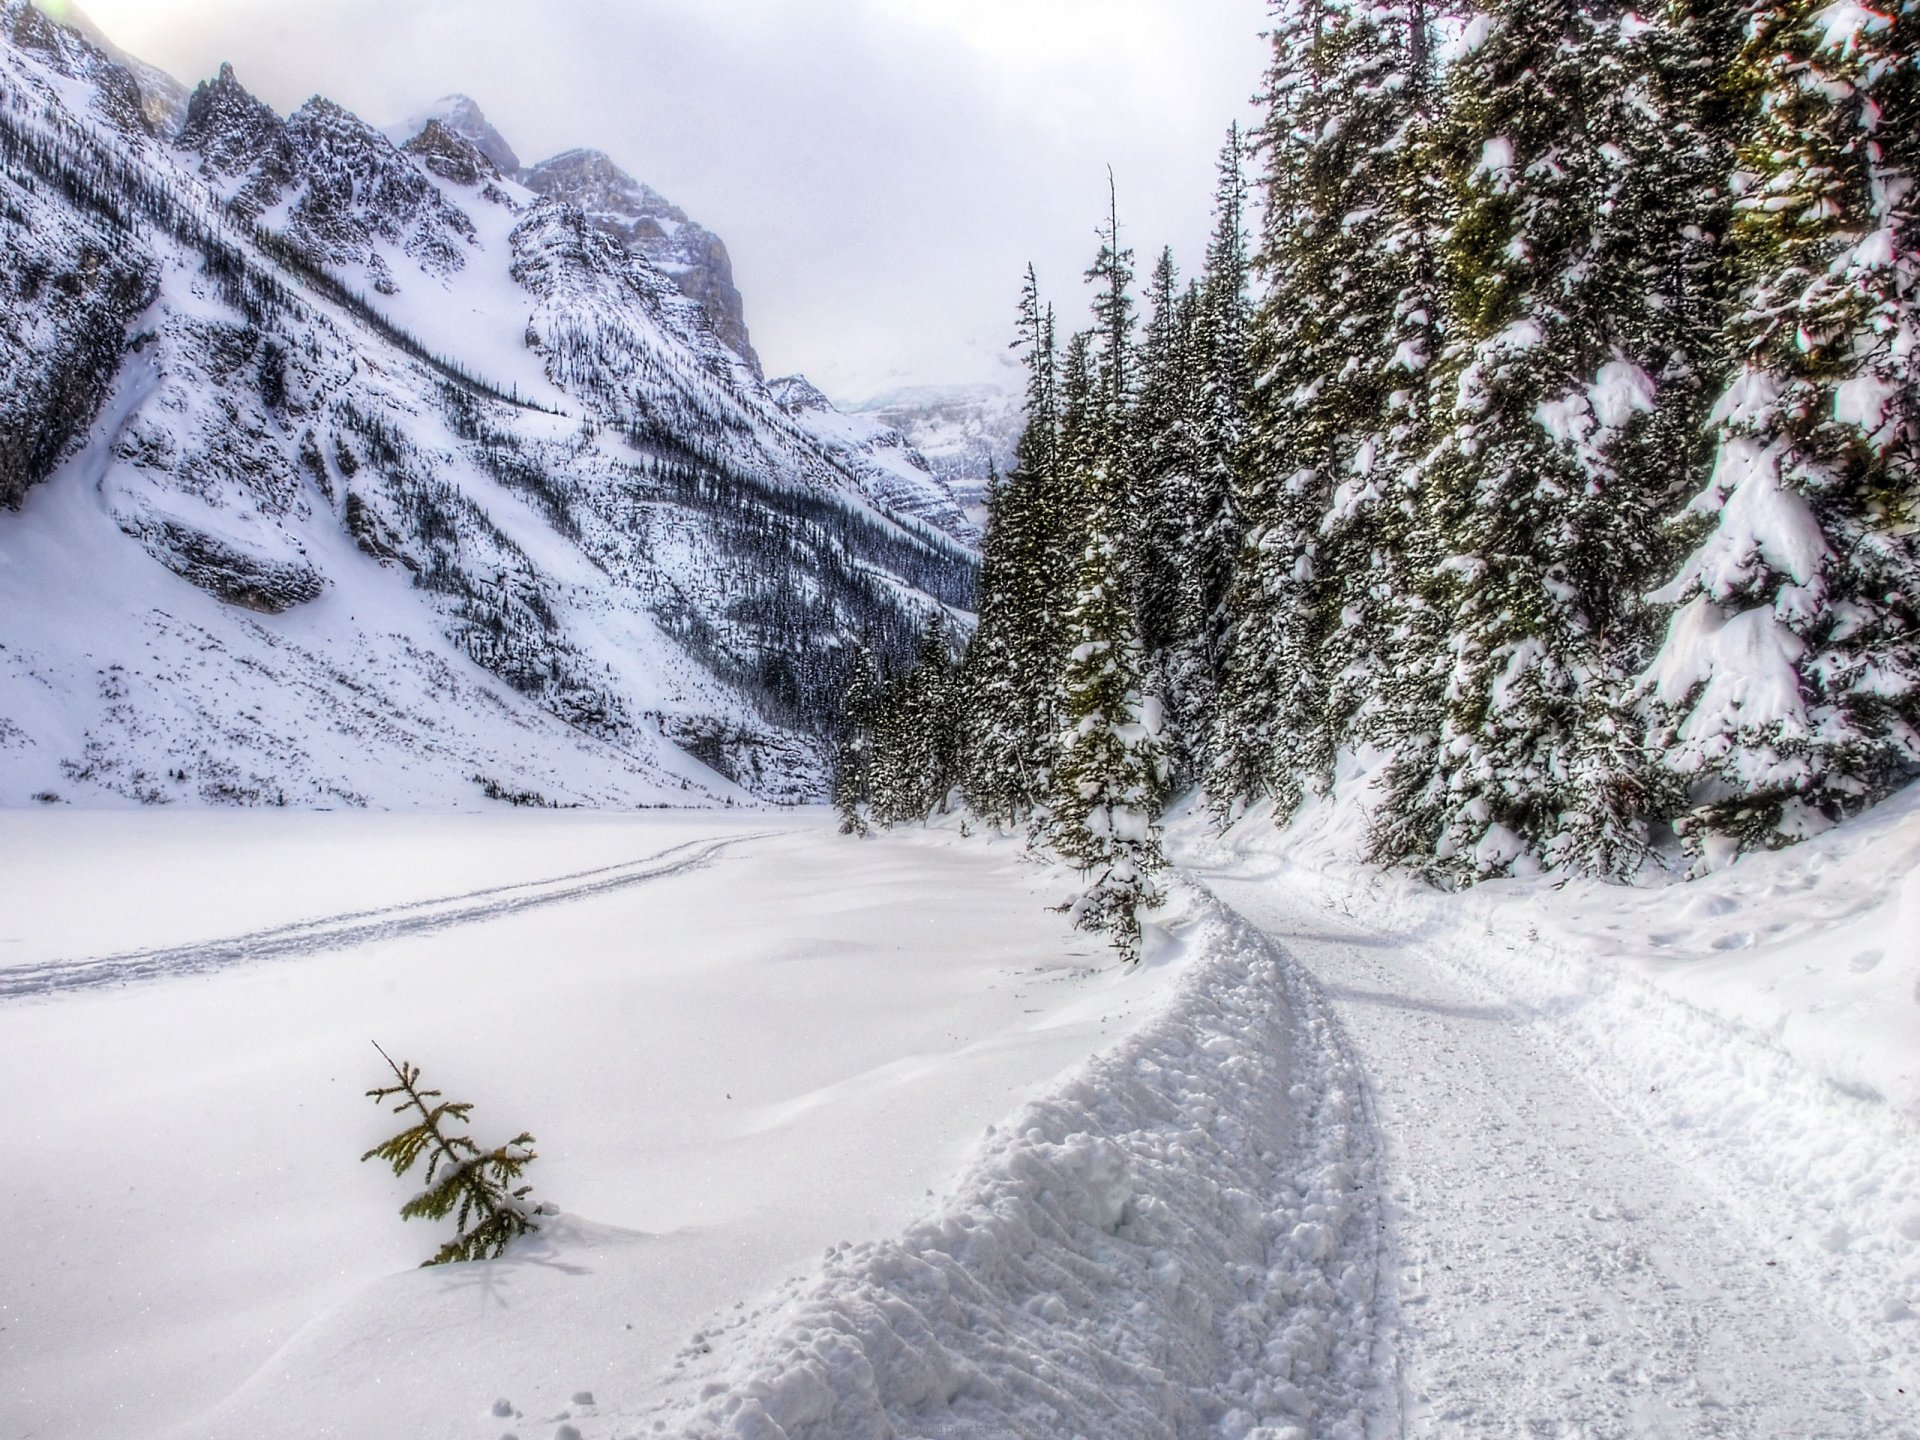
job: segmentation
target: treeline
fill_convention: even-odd
[[[1920,7],[1674,1],[1639,13],[1616,3],[1516,0],[1438,18],[1420,1],[1283,0],[1275,9],[1264,120],[1251,141],[1267,203],[1259,236],[1244,236],[1237,139],[1229,145],[1202,277],[1184,288],[1162,256],[1136,323],[1131,257],[1110,214],[1094,267],[1093,327],[1059,345],[1030,278],[1021,313],[1030,424],[1015,471],[995,491],[981,579],[980,625],[948,690],[956,743],[925,791],[1001,823],[1024,822],[1094,872],[1130,883],[1158,859],[1151,818],[1170,786],[1199,785],[1223,821],[1265,801],[1283,823],[1352,756],[1370,780],[1370,856],[1458,882],[1543,867],[1629,878],[1673,836],[1705,860],[1801,838],[1870,804],[1920,771],[1920,475],[1920,227]],[[885,774],[888,744],[878,723],[862,730],[848,773]],[[841,791],[850,818],[897,813],[869,785]]]

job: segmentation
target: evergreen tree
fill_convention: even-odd
[[[1132,347],[1134,301],[1131,292],[1134,252],[1120,244],[1116,189],[1109,171],[1110,210],[1106,224],[1099,230],[1100,249],[1085,279],[1096,287],[1092,308],[1095,322],[1092,406],[1092,439],[1097,460],[1117,481],[1123,477],[1129,452],[1128,417],[1133,394]]]
[[[1135,520],[1120,537],[1149,671],[1159,677],[1167,673],[1183,621],[1182,578],[1198,503],[1200,459],[1200,378],[1195,341],[1198,294],[1182,289],[1170,249],[1157,262],[1148,293],[1149,317],[1135,364],[1137,391],[1130,415],[1130,435],[1132,497],[1128,509]]]
[[[1268,221],[1256,266],[1269,282],[1255,328],[1250,471],[1242,502],[1251,531],[1234,598],[1235,639],[1229,658],[1212,787],[1225,806],[1270,794],[1284,820],[1307,792],[1330,784],[1336,748],[1361,732],[1360,716],[1390,669],[1384,657],[1403,582],[1396,561],[1407,545],[1402,504],[1423,435],[1417,401],[1431,346],[1431,206],[1422,181],[1429,165],[1425,17],[1420,6],[1354,6],[1329,0],[1293,0],[1277,13],[1262,146],[1267,158]]]
[[[1196,782],[1207,771],[1230,634],[1229,599],[1242,528],[1234,500],[1247,454],[1251,332],[1242,140],[1237,124],[1231,127],[1219,160],[1213,231],[1191,321],[1193,470],[1179,564],[1174,650],[1168,661],[1165,696],[1177,752],[1172,762],[1178,783]]]
[[[1090,877],[1087,889],[1069,907],[1077,926],[1106,934],[1129,961],[1138,958],[1141,931],[1137,911],[1160,898],[1155,873],[1163,867],[1157,822],[1164,794],[1165,772],[1159,744],[1160,710],[1141,691],[1141,653],[1111,531],[1113,510],[1100,505],[1079,569],[1079,582],[1069,624],[1073,641],[1062,680],[1066,722],[1047,833],[1055,848]]]
[[[874,723],[880,697],[877,678],[869,651],[863,644],[855,649],[843,701],[842,736],[838,744],[830,797],[840,820],[840,834],[863,834],[867,833],[866,807],[871,797],[871,763]]]
[[[1688,509],[1700,542],[1657,598],[1677,608],[1648,679],[1662,713],[1652,740],[1670,769],[1693,785],[1692,843],[1701,847],[1717,836],[1741,847],[1776,845],[1809,833],[1883,795],[1920,768],[1920,579],[1914,505],[1920,465],[1920,393],[1913,364],[1920,347],[1916,140],[1920,13],[1911,3],[1884,11],[1797,2],[1752,6],[1728,85],[1742,123],[1731,246],[1737,295],[1727,333],[1736,370],[1711,413],[1717,453],[1710,480]]]
[[[455,1219],[456,1233],[423,1266],[500,1257],[514,1238],[536,1231],[539,1207],[525,1203],[531,1186],[515,1184],[535,1157],[533,1136],[524,1132],[502,1146],[483,1151],[468,1135],[454,1132],[452,1126],[465,1123],[473,1105],[443,1100],[441,1091],[419,1088],[420,1070],[409,1062],[395,1063],[376,1043],[375,1047],[395,1075],[395,1083],[366,1091],[377,1104],[401,1096],[393,1111],[397,1114],[415,1111],[420,1119],[360,1157],[387,1161],[396,1176],[403,1176],[425,1159],[425,1188],[402,1207],[401,1218]]]
[[[958,677],[948,623],[944,612],[936,612],[928,621],[916,661],[910,669],[886,687],[875,709],[869,776],[870,809],[873,820],[887,826],[924,820],[936,810],[945,811],[951,791],[959,781],[960,723]]]
[[[1657,792],[1629,713],[1634,672],[1644,661],[1651,629],[1640,595],[1665,560],[1660,522],[1672,506],[1688,448],[1662,455],[1649,437],[1690,434],[1699,412],[1699,367],[1710,340],[1687,325],[1705,312],[1694,293],[1706,286],[1710,187],[1683,193],[1646,173],[1670,146],[1695,156],[1685,114],[1660,114],[1658,32],[1607,0],[1503,1],[1470,28],[1467,52],[1452,66],[1441,154],[1453,201],[1440,278],[1448,339],[1434,378],[1444,436],[1422,472],[1424,524],[1440,561],[1427,579],[1426,654],[1411,658],[1439,703],[1395,760],[1385,806],[1400,853],[1467,879],[1521,863],[1573,864],[1604,874],[1629,874],[1644,858],[1643,820]]]
[[[1053,707],[1065,625],[1063,595],[1069,582],[1063,559],[1064,535],[1058,364],[1053,313],[1041,303],[1036,276],[1029,265],[1022,290],[1019,335],[1015,342],[1027,369],[1026,424],[1017,447],[1013,472],[990,490],[979,587],[979,623],[966,653],[962,681],[964,720],[962,782],[970,808],[992,824],[1012,824],[1043,796],[1059,726]]]

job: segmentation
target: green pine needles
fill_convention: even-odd
[[[443,1100],[441,1091],[420,1088],[420,1069],[407,1061],[397,1063],[375,1042],[375,1047],[395,1075],[395,1083],[366,1091],[377,1104],[400,1096],[392,1111],[397,1114],[417,1113],[418,1121],[362,1155],[361,1160],[386,1160],[397,1177],[405,1175],[425,1158],[425,1188],[401,1207],[401,1218],[454,1219],[457,1231],[424,1266],[500,1257],[514,1238],[536,1231],[540,1206],[525,1203],[531,1186],[515,1184],[535,1157],[533,1136],[525,1132],[493,1150],[482,1150],[468,1135],[450,1132],[453,1125],[464,1125],[473,1105]]]

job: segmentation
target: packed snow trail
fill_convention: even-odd
[[[1186,886],[1148,935],[1146,971],[1174,967],[1180,982],[1156,1018],[996,1129],[947,1203],[891,1241],[832,1248],[821,1269],[683,1350],[659,1402],[609,1434],[667,1432],[693,1440],[821,1440],[908,1435],[956,1440],[1162,1440],[1166,1436],[1249,1440],[1362,1440],[1391,1433],[1399,1410],[1390,1356],[1379,1343],[1381,1232],[1372,1127],[1352,1059],[1326,1009],[1283,952],[1204,894]]]
[[[1473,991],[1416,947],[1343,923],[1281,885],[1207,873],[1206,884],[1276,941],[1314,978],[1358,1054],[1382,1134],[1387,1230],[1398,1265],[1399,1352],[1406,1434],[1462,1436],[1699,1437],[1809,1436],[1882,1440],[1920,1434],[1911,1399],[1889,1391],[1846,1333],[1751,1239],[1702,1181],[1581,1080],[1529,1016]]]
[[[568,875],[282,925],[217,940],[149,949],[95,958],[57,961],[0,969],[0,1000],[211,971],[232,965],[337,950],[503,918],[527,910],[579,901],[704,867],[731,846],[766,838],[778,832],[763,832],[685,842],[637,860]]]

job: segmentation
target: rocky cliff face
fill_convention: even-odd
[[[696,302],[721,341],[744,358],[757,376],[761,365],[751,345],[744,317],[744,302],[733,282],[731,261],[722,239],[690,220],[683,211],[615,165],[608,156],[597,150],[577,149],[549,159],[523,172],[523,182],[537,193],[579,208],[599,228],[670,276],[683,293]]]
[[[283,121],[225,71],[192,96],[177,143],[155,137],[124,68],[16,0],[0,0],[0,506],[0,610],[0,800],[333,804],[648,803],[815,795],[854,636],[905,659],[931,609],[969,605],[973,560],[964,548],[876,502],[839,455],[780,407],[671,277],[574,206],[521,189],[475,141],[446,123],[424,126],[401,148],[339,107],[316,100]]]
[[[730,257],[721,238],[692,221],[680,208],[618,167],[603,151],[577,148],[527,168],[470,97],[452,94],[386,133],[403,146],[433,123],[471,143],[504,177],[520,182],[536,194],[576,207],[601,231],[649,261],[695,303],[718,339],[744,360],[757,379],[763,374],[745,322],[744,301],[734,282]]]

